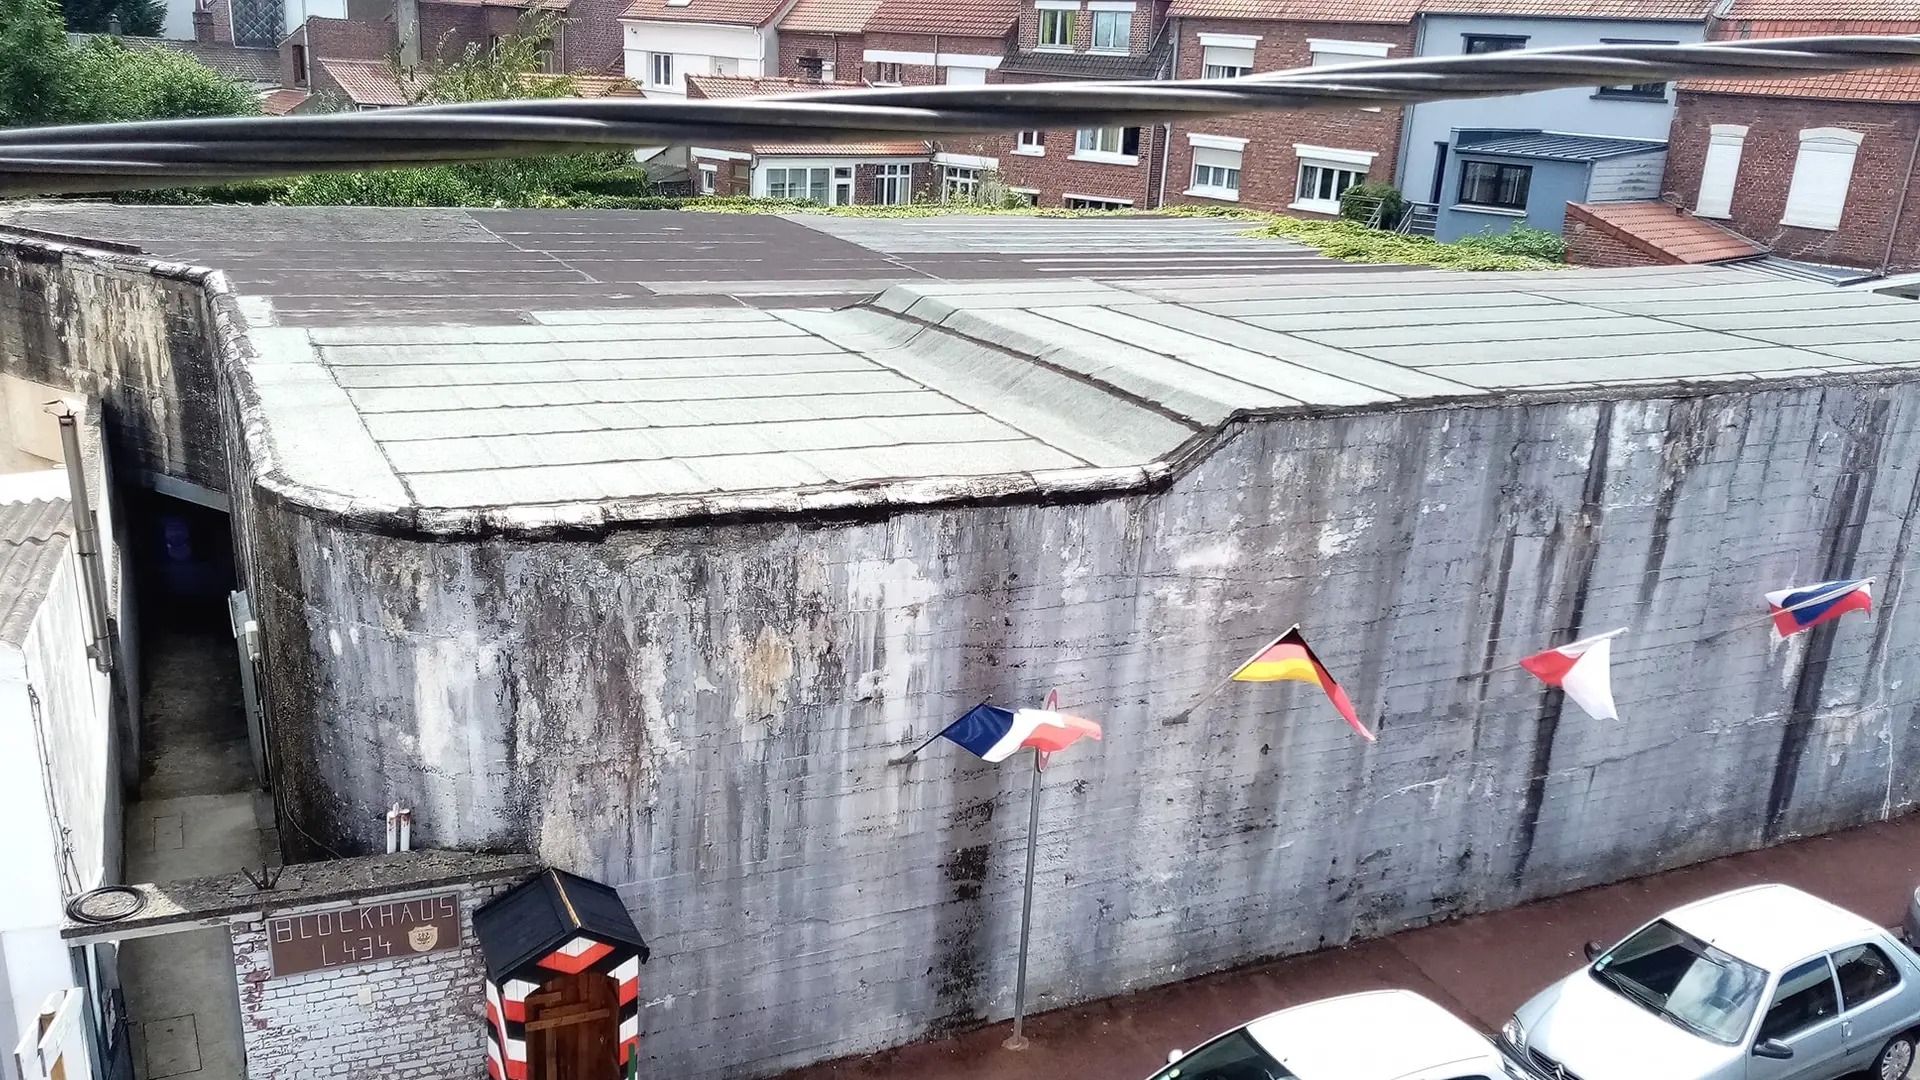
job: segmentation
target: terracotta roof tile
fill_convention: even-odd
[[[1910,22],[1920,18],[1912,0],[1734,0],[1721,18],[1728,21],[1749,20],[1805,20],[1829,23],[1835,20],[1904,21]]]
[[[1424,13],[1497,14],[1690,21],[1703,21],[1708,15],[1716,0],[1421,0],[1420,9]]]
[[[1764,249],[1709,222],[1692,216],[1671,205],[1657,202],[1568,204],[1569,216],[1586,222],[1630,245],[1675,263],[1697,264],[1765,255]]]
[[[1920,71],[1910,68],[1874,69],[1793,79],[1752,80],[1748,79],[1698,79],[1681,81],[1679,88],[1688,91],[1778,97],[1893,102],[1920,102]]]
[[[812,91],[858,89],[863,84],[848,82],[834,82],[814,81],[788,77],[755,77],[688,74],[685,78],[690,99],[718,99],[781,95]]]
[[[733,25],[762,26],[771,21],[785,9],[792,0],[635,0],[625,11],[623,18],[637,20],[707,23]]]
[[[322,67],[354,104],[368,106],[399,106],[408,104],[407,96],[396,79],[390,65],[386,61],[330,59],[318,59],[312,62]]]
[[[926,141],[879,142],[838,144],[783,144],[773,143],[752,145],[749,149],[757,156],[822,157],[927,157],[932,153]]]
[[[287,115],[309,98],[308,91],[284,88],[267,92],[262,95],[260,105],[262,113],[269,115]]]
[[[782,31],[831,33],[859,33],[865,29],[868,22],[881,5],[881,0],[799,0],[786,16],[780,20],[779,27]]]
[[[1779,17],[1750,16],[1717,24],[1713,36],[1717,40],[1805,36],[1823,34],[1920,34],[1920,11],[1911,0],[1901,0],[1901,9],[1893,20],[1874,19],[1872,13],[1875,8],[1892,9],[1876,0],[1837,0],[1831,17],[1814,17],[1810,6],[1802,6],[1802,0],[1736,0],[1735,9],[1783,14]],[[1680,90],[1778,97],[1897,102],[1920,101],[1920,68],[1887,68],[1785,79],[1691,79],[1678,82]]]
[[[984,0],[955,3],[948,0],[883,0],[865,28],[867,32],[910,33],[995,38],[1004,36],[1012,30],[1019,17],[1021,5],[1017,0]]]
[[[1169,17],[1291,21],[1321,23],[1407,23],[1419,12],[1419,0],[1174,0],[1168,11]]]

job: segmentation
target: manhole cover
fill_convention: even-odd
[[[125,886],[108,886],[93,890],[76,898],[68,905],[67,912],[75,920],[92,923],[110,923],[128,918],[142,910],[147,905],[146,897],[136,890]]]

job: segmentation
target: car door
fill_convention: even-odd
[[[1747,1080],[1829,1080],[1844,1071],[1845,1044],[1841,1025],[1838,993],[1829,959],[1824,954],[1790,968],[1780,977],[1749,1049],[1774,1039],[1793,1051],[1788,1058],[1771,1058],[1748,1053],[1746,1073]]]
[[[1842,1029],[1849,1069],[1866,1068],[1892,1036],[1913,1026],[1920,1017],[1920,989],[1904,978],[1885,944],[1867,941],[1833,952],[1832,957],[1842,1000]]]

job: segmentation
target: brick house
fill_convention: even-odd
[[[624,73],[651,97],[684,98],[688,93],[685,78],[691,74],[755,78],[774,76],[780,59],[776,22],[793,7],[796,0],[633,0],[623,15]]]
[[[1168,132],[1165,199],[1168,204],[1239,205],[1311,216],[1337,216],[1339,193],[1360,180],[1392,180],[1401,137],[1402,109],[1390,107],[1283,111],[1174,124]],[[1414,7],[1410,0],[1172,0],[1169,11],[1175,78],[1202,79],[1406,56],[1412,53]]]
[[[870,80],[872,74],[866,70],[864,36],[867,24],[878,9],[882,0],[799,0],[778,24],[779,40],[777,76],[826,82]]]
[[[1024,0],[1013,41],[996,72],[994,82],[1027,83],[1077,79],[1124,80],[1168,78],[1172,45],[1167,34],[1167,0]],[[1165,137],[1162,127],[1031,131],[980,143],[975,150],[996,160],[1001,177],[1012,190],[1037,205],[1085,208],[1144,208],[1156,205],[1159,197],[1157,167]]]
[[[1699,217],[1719,223],[1785,259],[1882,272],[1920,269],[1920,207],[1910,198],[1920,144],[1920,71],[1884,69],[1790,80],[1690,80],[1679,83],[1679,104],[1671,133],[1665,190]],[[1834,34],[1920,34],[1920,10],[1897,0],[1844,0],[1824,10],[1829,17],[1806,20],[1806,9],[1788,0],[1737,0],[1710,33],[1716,39]]]
[[[371,20],[310,16],[283,39],[279,46],[282,86],[307,92],[311,107],[326,107],[330,98],[359,108],[403,103],[388,100],[384,88],[374,89],[371,81],[393,82],[389,60],[399,42],[392,19]],[[384,74],[368,74],[378,66]]]
[[[732,148],[689,147],[689,171],[695,175],[694,190],[703,194],[805,199],[829,205],[897,205],[909,203],[929,191],[933,182],[932,149],[924,140],[843,144],[764,143]],[[856,87],[855,83],[822,83],[808,79],[687,75],[685,81],[688,100],[717,99]]]

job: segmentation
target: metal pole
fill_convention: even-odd
[[[1012,1035],[1002,1044],[1008,1050],[1024,1050],[1030,1044],[1023,1034],[1024,1011],[1033,890],[1036,859],[1041,778],[1044,767],[1044,756],[1036,749],[1030,792],[1029,830],[1027,840],[1026,868],[1017,971],[1015,1008]]]
[[[92,641],[86,650],[100,672],[110,671],[113,665],[109,622],[105,591],[105,578],[102,570],[97,518],[92,509],[86,484],[85,465],[78,433],[78,418],[73,408],[62,405],[58,418],[65,468],[69,481],[71,513],[75,531],[75,545],[81,566],[82,588],[87,605]]]

